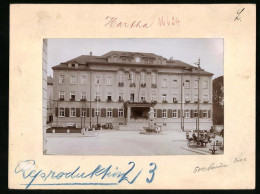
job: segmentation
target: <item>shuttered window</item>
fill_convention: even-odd
[[[182,117],[181,116],[181,112],[179,108],[178,113],[178,118]]]
[[[211,110],[208,110],[208,118],[211,118]]]
[[[193,118],[194,118],[194,110],[190,110],[190,117]]]
[[[168,118],[172,118],[172,110],[170,109],[168,109]]]
[[[118,117],[118,110],[119,109],[115,108],[113,110],[113,117]]]
[[[76,108],[76,117],[80,117],[80,108]]]
[[[69,117],[70,113],[68,112],[70,112],[69,108],[65,108],[65,117]]]
[[[106,110],[107,109],[103,108],[101,110],[101,117],[106,117]]]
[[[90,117],[90,108],[87,108],[87,117]]]
[[[162,110],[161,109],[157,109],[157,118],[162,118]]]

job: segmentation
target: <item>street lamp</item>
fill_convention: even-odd
[[[197,114],[197,122],[196,129],[197,127],[198,137],[199,135],[199,125],[200,111],[200,75],[202,68],[201,70],[200,63],[200,58],[199,58],[197,63],[194,64],[198,65],[198,70],[197,68],[198,74],[198,99]]]

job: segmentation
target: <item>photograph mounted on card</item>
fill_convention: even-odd
[[[15,4],[10,6],[10,73],[9,118],[9,189],[255,189],[255,99],[256,7],[252,4],[212,5],[187,5],[183,4],[173,5],[93,5]]]

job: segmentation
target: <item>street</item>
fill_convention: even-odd
[[[161,133],[145,134],[140,134],[140,131],[128,131],[106,130],[101,131],[96,132],[96,136],[91,135],[94,132],[88,132],[90,135],[88,136],[84,136],[80,134],[63,134],[65,133],[49,134],[47,136],[47,154],[60,155],[193,155],[198,153],[187,150],[181,147],[187,145],[187,141],[185,138],[185,132],[169,131],[165,131]]]

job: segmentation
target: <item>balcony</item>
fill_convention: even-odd
[[[194,99],[194,103],[198,103],[198,102],[197,98],[195,101]]]
[[[176,98],[175,100],[174,98],[173,103],[177,103],[178,102]]]
[[[124,83],[123,82],[119,82],[118,85],[119,87],[123,87],[124,85]]]
[[[153,88],[157,88],[157,85],[156,84],[152,84],[151,87]]]
[[[60,101],[64,101],[64,97],[60,97],[59,99]]]
[[[163,100],[162,103],[168,103],[167,100]]]
[[[85,102],[88,100],[85,98],[81,98],[81,100],[79,101]]]
[[[204,100],[203,103],[206,104],[210,102],[208,100]]]
[[[119,99],[118,102],[124,102],[124,100],[123,99]]]
[[[186,98],[185,103],[190,103],[190,100],[187,100]]]
[[[71,97],[70,100],[71,101],[75,101],[75,97]]]
[[[136,87],[136,84],[134,83],[130,83],[130,87]]]
[[[141,87],[146,87],[146,83],[141,83]]]

